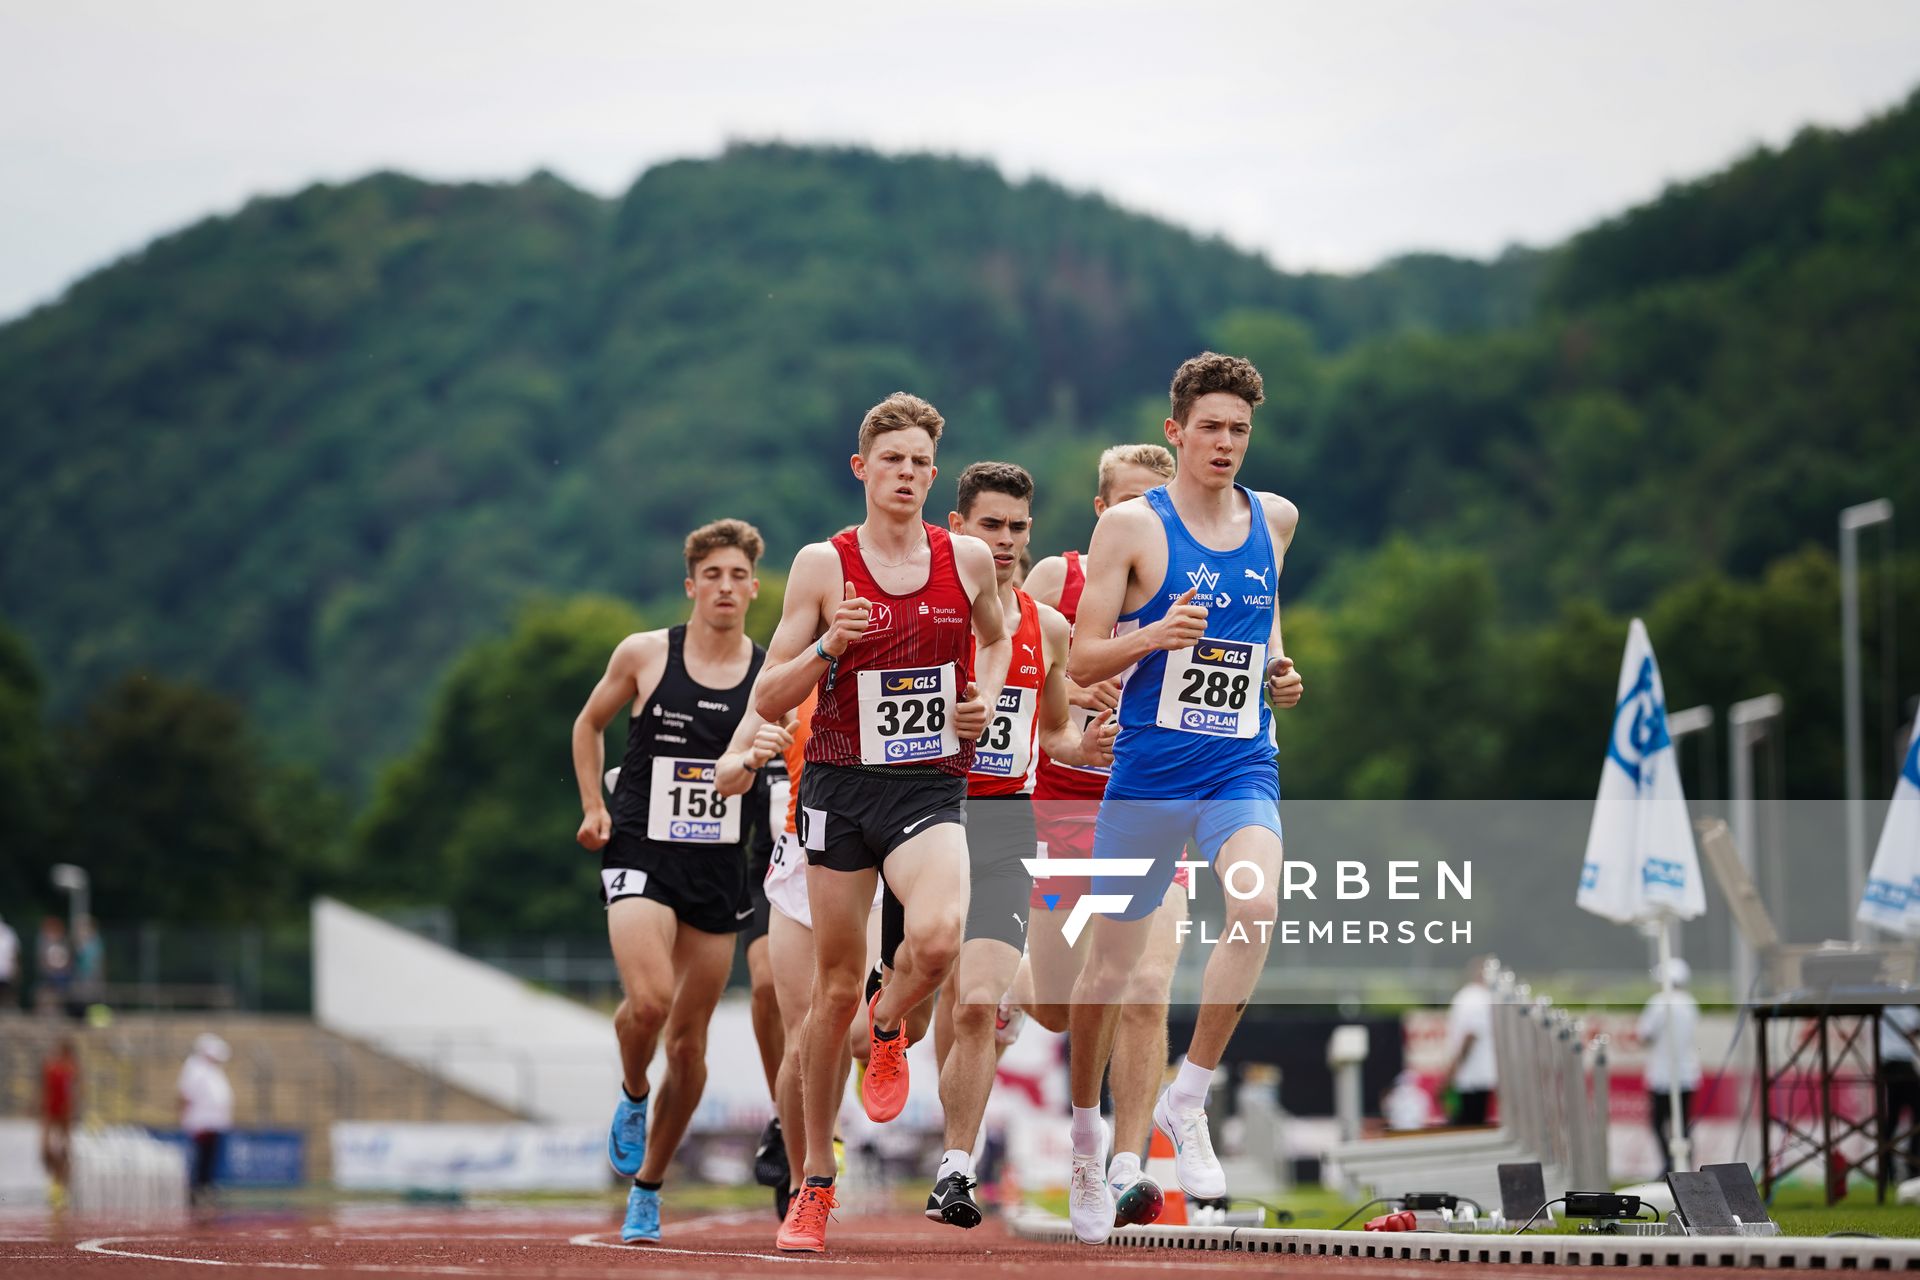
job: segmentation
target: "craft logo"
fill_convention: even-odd
[[[1656,670],[1651,655],[1643,659],[1636,681],[1617,705],[1608,753],[1620,766],[1637,787],[1651,787],[1656,774],[1647,766],[1650,758],[1671,745],[1664,704],[1655,688]]]
[[[715,779],[715,764],[698,761],[675,761],[673,776],[674,781],[690,781],[712,784]]]
[[[883,682],[884,692],[891,696],[918,693],[937,692],[940,688],[940,672],[938,668],[925,668],[887,672]]]

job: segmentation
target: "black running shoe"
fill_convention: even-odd
[[[959,1173],[953,1173],[940,1180],[929,1195],[925,1215],[930,1220],[969,1229],[979,1225],[982,1220],[982,1211],[971,1194],[977,1184],[973,1178]]]
[[[778,1116],[769,1121],[761,1136],[754,1158],[754,1173],[756,1182],[765,1187],[787,1187],[790,1179],[789,1161]]]
[[[773,1189],[776,1208],[776,1216],[784,1223],[791,1204],[792,1194],[791,1190],[787,1183],[783,1182]]]
[[[877,964],[869,970],[864,991],[863,1004],[870,1004],[874,996],[884,986],[882,970]]]

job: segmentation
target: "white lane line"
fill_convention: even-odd
[[[601,1233],[588,1232],[570,1237],[567,1243],[578,1246],[607,1248],[621,1251],[640,1257],[652,1254],[670,1254],[705,1257],[750,1259],[783,1263],[818,1264],[822,1263],[853,1264],[860,1260],[815,1254],[768,1253],[732,1250],[705,1250],[664,1246],[656,1243],[630,1244],[600,1239]]]
[[[124,1242],[152,1239],[157,1237],[126,1236],[93,1238],[76,1244],[77,1251],[116,1257],[189,1265],[318,1271],[345,1271],[378,1274],[418,1273],[423,1274],[499,1276],[498,1268],[477,1268],[437,1265],[395,1264],[358,1264],[303,1262],[272,1260],[238,1260],[183,1257],[113,1247]]]

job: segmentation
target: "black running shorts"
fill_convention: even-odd
[[[1033,803],[1028,795],[968,798],[968,843],[970,855],[971,896],[964,937],[968,941],[985,938],[1004,942],[1016,950],[1024,949],[1033,880],[1022,861],[1035,857],[1037,840]]]
[[[810,864],[842,872],[882,867],[886,857],[908,840],[937,825],[967,822],[965,779],[929,771],[889,776],[874,769],[859,769],[823,764],[809,764],[803,773],[796,827]]]
[[[738,847],[708,850],[649,842],[616,827],[602,853],[601,886],[603,904],[608,905],[623,898],[640,897],[660,902],[672,909],[681,924],[707,933],[730,934],[746,929],[756,911],[748,890],[745,853]]]

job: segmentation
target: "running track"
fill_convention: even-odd
[[[1020,1277],[1024,1280],[1078,1280],[1083,1277],[1306,1275],[1372,1280],[1464,1280],[1481,1269],[1455,1264],[1411,1264],[1324,1258],[1251,1258],[1244,1254],[1100,1249],[1017,1241],[995,1221],[965,1233],[909,1215],[850,1218],[831,1224],[826,1256],[782,1255],[771,1247],[776,1225],[770,1212],[711,1214],[667,1223],[668,1237],[661,1245],[621,1246],[616,1211],[604,1208],[344,1206],[323,1214],[305,1215],[251,1211],[204,1215],[189,1222],[143,1227],[48,1219],[44,1214],[0,1216],[0,1272],[10,1280],[70,1280],[74,1277],[159,1276],[187,1280],[210,1269],[222,1280],[315,1273],[333,1277],[408,1276],[546,1277],[558,1280],[701,1280],[735,1276],[801,1276],[807,1268],[843,1280],[886,1277],[902,1280],[964,1280],[969,1277]],[[1514,1267],[1499,1273],[1514,1278],[1568,1275],[1567,1269]]]

